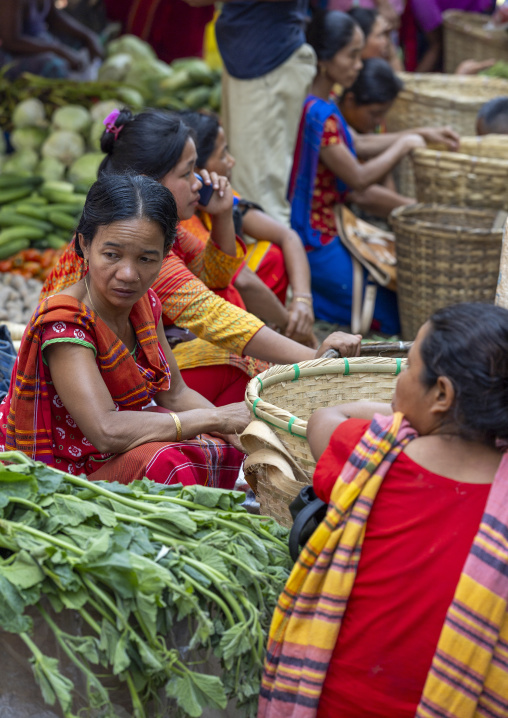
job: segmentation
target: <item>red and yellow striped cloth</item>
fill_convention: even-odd
[[[304,548],[279,599],[272,621],[259,703],[258,718],[313,718],[316,714],[323,684],[332,652],[340,633],[341,623],[357,572],[368,516],[383,478],[402,449],[417,434],[399,412],[392,417],[376,417],[346,464],[334,487],[327,515]],[[446,618],[417,712],[417,718],[507,718],[508,709],[508,458],[505,454],[491,489],[485,511]]]

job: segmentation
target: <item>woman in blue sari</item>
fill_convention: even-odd
[[[331,93],[336,82],[346,89],[353,84],[362,66],[361,55],[364,39],[361,29],[349,15],[336,11],[316,12],[308,28],[308,41],[315,49],[318,60],[318,70],[309,95],[305,101],[299,131],[289,189],[292,227],[298,232],[306,248],[311,269],[315,318],[349,326],[351,318],[353,271],[351,257],[337,235],[334,205],[361,198],[362,207],[370,205],[375,213],[386,217],[394,207],[411,201],[376,185],[413,148],[426,146],[423,137],[415,132],[400,133],[380,154],[362,148],[363,138],[351,133]],[[373,327],[389,334],[398,332],[399,326],[396,296],[394,292],[381,287],[377,293]],[[365,163],[358,162],[357,153]]]

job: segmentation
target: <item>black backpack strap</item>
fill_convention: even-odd
[[[300,552],[301,536],[308,522],[312,520],[320,512],[326,511],[327,504],[317,497],[302,508],[294,518],[294,522],[289,535],[289,549],[292,560],[296,562]],[[319,521],[315,520],[315,525],[317,528]]]

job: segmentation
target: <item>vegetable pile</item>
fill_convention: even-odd
[[[146,717],[149,706],[158,716],[157,696],[161,689],[175,704],[170,716],[200,716],[204,707],[224,709],[229,698],[237,698],[238,715],[255,716],[265,638],[274,606],[290,567],[285,530],[270,519],[249,514],[239,504],[244,494],[201,487],[162,486],[146,479],[126,485],[93,482],[36,463],[17,451],[0,455],[0,628],[18,635],[30,650],[34,676],[48,705],[58,702],[65,716],[73,718],[74,684],[62,673],[58,660],[46,655],[30,636],[32,624],[28,608],[35,605],[53,632],[64,655],[86,678],[88,706],[105,718],[113,715],[109,694],[98,676],[109,672],[121,680],[129,697],[134,718]],[[86,629],[82,635],[70,635],[57,626],[59,612],[77,611]],[[196,651],[204,659],[211,653],[221,661],[222,677],[199,672],[200,665],[185,658]],[[173,640],[173,629],[185,618],[191,626],[189,646],[178,647]],[[44,599],[51,603],[51,613],[43,607]]]
[[[86,197],[85,193],[75,193],[73,184],[62,181],[44,181],[40,178],[24,174],[0,174],[0,261],[10,258],[17,253],[32,247],[41,250],[49,248],[58,250],[66,246],[72,237],[82,211]]]
[[[28,323],[33,313],[39,302],[39,297],[42,287],[42,283],[38,279],[31,277],[26,277],[11,273],[0,273],[0,322],[9,321],[25,325]]]

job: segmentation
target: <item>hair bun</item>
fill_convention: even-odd
[[[100,145],[103,152],[109,155],[113,153],[117,141],[125,129],[125,125],[134,119],[133,113],[127,108],[123,108],[120,110],[115,110],[103,121],[106,127],[101,137]]]

